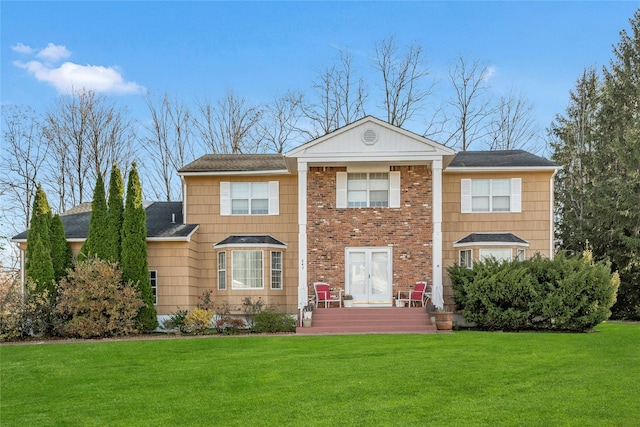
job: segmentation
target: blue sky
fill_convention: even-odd
[[[628,21],[640,6],[640,2],[226,2],[24,2],[1,1],[1,105],[14,104],[28,105],[40,110],[52,107],[58,94],[83,83],[114,98],[118,104],[127,106],[135,118],[145,120],[144,93],[167,94],[189,103],[199,99],[216,100],[230,89],[254,102],[266,102],[290,89],[309,92],[316,72],[338,58],[338,48],[350,48],[354,56],[356,71],[368,82],[371,104],[366,113],[383,116],[375,104],[378,79],[370,65],[374,43],[393,35],[402,46],[416,41],[424,47],[430,75],[435,81],[445,81],[448,63],[459,54],[470,60],[479,60],[495,69],[490,82],[497,97],[512,88],[524,95],[533,106],[536,119],[542,129],[547,128],[555,114],[564,112],[570,90],[584,67],[605,65],[612,57],[612,46],[618,42],[620,30],[629,28]],[[413,131],[421,133],[420,123],[413,123]],[[446,93],[436,90],[435,95],[442,98]]]

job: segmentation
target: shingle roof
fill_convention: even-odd
[[[231,235],[223,240],[215,244],[214,247],[218,247],[224,245],[246,245],[250,244],[255,245],[273,245],[286,247],[287,245],[275,238],[269,235]]]
[[[499,150],[495,151],[465,151],[457,153],[455,157],[447,168],[467,168],[484,167],[488,168],[503,167],[542,167],[549,168],[558,167],[555,163],[549,160],[522,150]]]
[[[188,236],[199,226],[196,224],[182,224],[182,202],[153,202],[145,205],[147,232],[147,238],[183,238]],[[89,222],[91,214],[90,210],[91,204],[84,203],[60,215],[65,231],[65,235],[67,239],[86,239],[88,234],[89,226]],[[13,240],[26,240],[27,236],[27,230],[13,237]]]
[[[522,245],[524,244],[528,245],[529,243],[523,239],[511,233],[472,233],[455,242],[454,245],[481,243],[508,244],[518,244]]]
[[[177,172],[181,173],[210,172],[236,172],[259,171],[287,170],[287,166],[283,154],[209,154],[203,156],[191,163],[185,166]]]

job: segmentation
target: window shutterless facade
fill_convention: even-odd
[[[226,261],[226,252],[222,251],[218,253],[218,290],[225,290],[227,286]]]
[[[149,281],[153,296],[154,301],[154,305],[157,305],[158,301],[157,293],[158,277],[157,270],[149,270]]]
[[[283,253],[280,251],[271,251],[271,289],[283,289]]]
[[[259,250],[232,250],[232,289],[264,289],[263,251]]]
[[[473,267],[473,261],[472,250],[470,249],[466,249],[464,250],[460,250],[459,253],[459,264],[464,267],[469,268],[469,269]]]

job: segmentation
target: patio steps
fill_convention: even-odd
[[[429,315],[423,307],[407,308],[390,307],[386,308],[374,308],[355,307],[351,308],[316,308],[313,313],[312,327],[298,327],[295,333],[303,335],[340,334],[416,334],[437,333],[436,327],[432,324]]]

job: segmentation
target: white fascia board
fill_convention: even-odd
[[[288,175],[292,173],[288,170],[284,169],[282,170],[275,170],[253,171],[234,171],[212,172],[186,172],[178,173],[179,176],[245,176],[249,175],[254,176],[277,175]]]
[[[488,173],[503,172],[540,172],[544,171],[555,172],[561,169],[561,167],[449,167],[442,172],[447,173],[480,173],[484,172]]]
[[[216,249],[227,248],[235,248],[239,249],[252,248],[257,248],[264,249],[262,248],[281,249],[279,250],[286,249],[288,246],[285,244],[281,245],[273,244],[264,244],[258,243],[248,244],[236,243],[234,244],[227,244],[219,245],[213,244],[212,247]]]
[[[514,247],[512,246],[530,247],[529,243],[509,242],[471,242],[467,243],[454,243],[453,246],[454,248],[463,247],[487,246],[491,247],[500,246],[505,246]]]
[[[442,159],[442,155],[425,155],[424,152],[416,152],[408,155],[404,152],[401,156],[396,153],[378,153],[374,156],[364,156],[360,153],[341,154],[340,156],[336,156],[334,153],[330,154],[299,158],[298,160],[307,163],[311,165],[316,164],[326,164],[330,163],[343,165],[347,163],[364,163],[368,162],[375,163],[411,164],[415,165]]]

